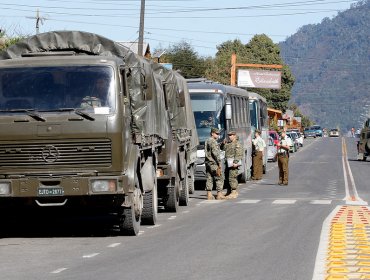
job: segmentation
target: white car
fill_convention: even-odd
[[[337,129],[331,129],[329,133],[329,136],[332,137],[339,137],[339,130]]]
[[[297,141],[298,139],[298,143],[300,147],[303,147],[304,137],[304,135],[302,133],[298,132],[296,132],[298,136]]]
[[[268,142],[267,153],[267,157],[268,161],[276,162],[277,160],[277,147],[275,143],[274,142],[272,137],[269,137]]]

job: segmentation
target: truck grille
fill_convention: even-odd
[[[66,166],[66,167],[79,165],[86,166],[102,166],[106,167],[111,165],[112,161],[112,155],[111,140],[97,140],[95,139],[91,141],[80,141],[62,142],[54,141],[18,143],[16,144],[0,144],[0,167],[10,167],[49,168],[52,166]]]

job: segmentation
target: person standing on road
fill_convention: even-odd
[[[285,131],[281,131],[281,138],[279,144],[277,145],[278,151],[278,160],[279,176],[279,180],[278,184],[281,185],[288,185],[289,165],[288,167],[289,161],[289,151],[290,147],[292,144],[291,139],[287,136]]]
[[[226,162],[226,171],[228,179],[230,190],[225,198],[230,199],[234,199],[238,197],[238,170],[240,165],[243,158],[243,150],[241,145],[238,140],[238,138],[235,131],[229,131],[228,136],[230,141],[228,143],[224,142],[224,146]]]
[[[219,145],[216,140],[219,138],[219,129],[215,128],[211,128],[211,137],[205,141],[205,154],[206,176],[206,180],[207,200],[212,200],[215,198],[212,194],[213,185],[216,184],[217,195],[215,199],[225,199],[223,192],[222,194],[223,189],[224,179],[221,168],[221,159],[220,155],[221,153]]]
[[[266,146],[266,145],[265,141],[261,138],[261,131],[257,129],[255,131],[255,137],[252,141],[254,149],[253,158],[252,157],[253,173],[252,180],[260,180],[262,179],[263,169],[263,162],[264,150]]]

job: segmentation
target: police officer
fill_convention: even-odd
[[[228,199],[233,199],[238,197],[238,179],[237,181],[238,173],[238,169],[241,164],[243,157],[243,150],[241,145],[238,140],[238,138],[235,131],[229,131],[228,136],[230,141],[224,145],[225,154],[226,162],[226,170],[230,187],[230,193],[225,197]]]
[[[252,161],[253,167],[253,175],[251,179],[254,180],[260,180],[262,179],[263,169],[263,160],[264,150],[266,146],[266,145],[265,141],[261,138],[261,131],[257,129],[255,131],[255,137],[252,141],[254,150]]]
[[[212,191],[214,183],[216,184],[217,194],[216,199],[225,199],[224,193],[222,193],[224,181],[224,177],[221,170],[221,162],[220,153],[221,153],[219,145],[216,140],[219,138],[219,129],[215,128],[212,128],[210,133],[211,137],[205,141],[205,154],[206,176],[206,181],[207,199],[210,200],[214,199],[214,196],[212,195]]]
[[[279,180],[278,184],[281,185],[288,185],[288,181],[289,169],[288,165],[289,163],[289,151],[290,147],[292,144],[291,139],[287,136],[285,131],[282,131],[280,135],[281,135],[281,138],[279,144],[277,145],[278,151],[278,158],[279,176]]]

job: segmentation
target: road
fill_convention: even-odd
[[[142,226],[139,237],[119,236],[108,230],[91,229],[91,223],[96,221],[60,218],[43,220],[41,216],[36,222],[29,217],[25,220],[9,222],[15,228],[9,231],[0,241],[0,278],[9,280],[32,279],[102,279],[106,280],[121,279],[269,279],[321,279],[313,274],[318,269],[325,270],[325,264],[320,259],[320,248],[328,248],[323,238],[324,222],[336,208],[352,203],[347,196],[346,185],[351,173],[356,190],[362,204],[370,200],[369,179],[370,181],[369,162],[357,162],[356,157],[356,144],[354,138],[329,138],[307,139],[304,147],[290,157],[290,178],[288,186],[277,186],[278,173],[277,163],[269,163],[268,172],[262,181],[254,181],[241,185],[239,199],[224,201],[206,201],[205,191],[199,190],[191,196],[190,207],[180,207],[179,213],[160,213],[157,226]],[[346,147],[350,172],[343,169],[343,147]]]

